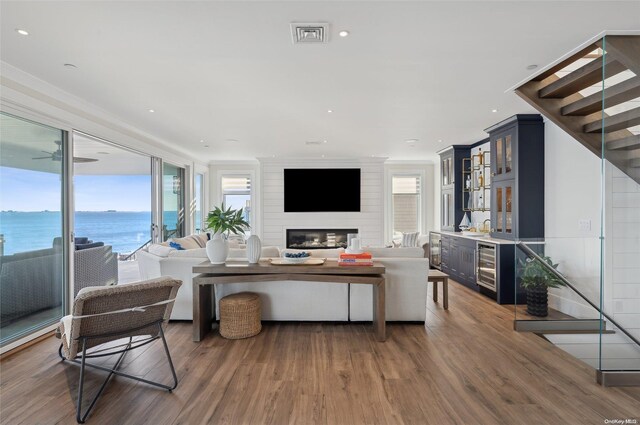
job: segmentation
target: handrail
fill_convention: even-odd
[[[152,239],[149,240],[139,247],[132,252],[121,260],[122,261],[127,261],[140,250],[142,249],[152,242]]]
[[[562,281],[565,285],[571,289],[592,307],[598,311],[603,316],[636,344],[640,347],[640,341],[633,336],[613,319],[585,296],[568,280],[558,271],[550,265],[534,251],[523,242],[517,242],[516,245],[526,253],[530,257],[540,262],[545,269],[553,274]]]

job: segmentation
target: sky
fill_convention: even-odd
[[[75,205],[76,211],[104,211],[108,210],[127,211],[151,211],[151,177],[143,175],[120,176],[96,175],[80,175],[74,177]],[[61,199],[61,176],[58,174],[5,167],[0,167],[0,210],[29,211],[60,211]]]

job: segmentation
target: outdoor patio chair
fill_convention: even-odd
[[[164,333],[181,281],[167,277],[163,277],[137,283],[115,286],[83,288],[74,300],[72,314],[62,318],[56,334],[62,341],[59,350],[60,358],[80,364],[80,375],[79,380],[76,418],[79,424],[84,422],[113,375],[129,378],[171,391],[177,387],[177,378]],[[173,379],[173,385],[161,384],[122,372],[119,368],[126,353],[153,342],[161,338]],[[86,366],[110,372],[87,409],[82,414],[82,403]],[[119,354],[117,360],[112,368],[90,363],[86,359],[109,356]]]

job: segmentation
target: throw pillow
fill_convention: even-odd
[[[169,244],[170,247],[175,249],[178,250],[184,250],[184,249],[179,243],[172,241],[170,241]]]
[[[172,241],[177,243],[181,245],[183,249],[196,249],[202,247],[192,238],[188,237],[185,237],[181,238],[173,238]]]
[[[401,247],[416,247],[418,238],[419,232],[414,232],[412,233],[403,233],[402,236]]]

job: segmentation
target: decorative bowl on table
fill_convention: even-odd
[[[285,253],[283,259],[292,264],[304,263],[306,261],[310,258],[310,253],[306,252],[292,253],[287,253],[289,252]]]

